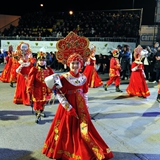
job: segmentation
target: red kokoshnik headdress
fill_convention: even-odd
[[[29,44],[25,42],[19,42],[21,43],[17,46],[16,50],[22,50],[20,51],[27,53],[25,54],[30,54],[31,52],[31,50]]]
[[[77,54],[77,60],[83,60],[82,65],[85,62],[90,55],[91,53],[90,49],[88,48],[90,43],[88,39],[85,37],[81,37],[76,34],[75,33],[71,31],[65,38],[60,40],[56,43],[56,47],[58,51],[57,50],[56,56],[57,60],[63,64],[67,64],[68,67],[69,65],[70,61],[76,58],[76,55],[74,54]],[[83,58],[80,58],[81,57]]]

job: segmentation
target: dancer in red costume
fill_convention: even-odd
[[[88,85],[90,88],[94,88],[99,87],[103,85],[103,83],[100,77],[99,76],[97,71],[96,70],[96,56],[95,58],[96,47],[95,45],[91,45],[90,50],[91,50],[91,54],[86,63],[86,66],[83,72],[83,74],[87,77],[87,81]]]
[[[37,62],[36,66],[32,67],[29,73],[28,78],[27,91],[29,95],[29,98],[31,98],[33,102],[34,111],[35,111],[36,118],[35,122],[37,123],[41,120],[41,116],[44,117],[46,117],[46,114],[44,113],[45,105],[48,99],[47,98],[47,97],[51,97],[52,93],[52,90],[47,87],[44,81],[44,79],[48,76],[53,74],[54,73],[52,69],[50,67],[46,66],[46,53],[44,48],[41,48],[41,49],[37,56]]]
[[[18,61],[19,61],[21,55],[21,51],[20,53],[17,49],[16,51],[12,53],[12,63],[10,73],[10,79],[9,77],[10,86],[13,87],[13,84],[17,82],[17,74],[16,70],[20,65]]]
[[[8,48],[7,54],[4,58],[4,63],[8,63],[9,62],[9,58],[12,57],[13,47],[13,45],[9,45]]]
[[[30,105],[30,101],[28,97],[27,91],[26,90],[28,78],[28,74],[30,70],[33,66],[34,65],[34,61],[31,50],[28,43],[22,42],[17,46],[17,50],[21,52],[21,56],[19,61],[18,61],[20,65],[16,70],[17,74],[18,72],[17,79],[17,83],[14,96],[13,103],[18,104],[22,104],[31,106]]]
[[[145,77],[144,68],[144,66],[142,62],[141,61],[143,57],[143,48],[139,45],[138,44],[137,48],[134,49],[134,55],[135,61],[132,63],[131,68],[132,74],[131,72],[130,81],[128,87],[127,86],[126,90],[128,94],[133,96],[137,96],[141,98],[145,98],[149,96],[150,96],[150,92],[147,85]]]
[[[109,79],[104,86],[103,85],[105,91],[107,91],[108,86],[109,86],[114,82],[115,82],[116,90],[116,92],[122,92],[124,91],[120,90],[119,85],[120,87],[120,81],[121,83],[120,76],[121,66],[118,58],[120,53],[119,54],[119,50],[116,49],[112,51],[113,56],[110,61],[109,75]]]
[[[57,46],[58,51],[56,55],[58,60],[69,67],[70,71],[61,75],[62,76],[54,75],[50,76],[46,78],[46,83],[49,88],[55,88],[52,86],[56,86],[57,93],[57,97],[60,103],[59,104],[55,116],[48,132],[42,152],[44,154],[48,157],[52,159],[67,160],[107,160],[113,158],[113,154],[110,149],[102,138],[97,131],[92,122],[87,108],[88,104],[88,95],[87,97],[88,89],[87,78],[80,71],[85,59],[90,56],[90,50],[88,47],[90,41],[86,38],[77,36],[74,32],[70,32],[65,38],[58,41]]]
[[[12,64],[12,61],[13,47],[14,46],[10,45],[9,44],[7,54],[4,58],[4,62],[5,64],[4,68],[0,77],[0,81],[4,82],[5,83],[9,83],[10,81],[10,73],[12,66],[11,68]]]

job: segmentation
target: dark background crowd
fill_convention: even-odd
[[[9,28],[5,28],[3,32],[1,32],[1,36],[14,36],[17,38],[22,37],[38,37],[38,40],[42,40],[42,37],[64,37],[71,31],[73,31],[80,36],[91,37],[128,37],[139,38],[139,31],[141,24],[141,9],[135,10],[123,10],[101,11],[77,11],[72,13],[66,12],[54,12],[43,10],[25,14],[18,19],[18,25],[16,26],[10,24]]]

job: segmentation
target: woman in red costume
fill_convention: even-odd
[[[9,45],[8,49],[7,54],[4,58],[5,65],[1,75],[0,77],[0,81],[1,81],[5,83],[9,83],[10,81],[10,73],[12,66],[11,68],[12,64],[12,61],[13,47],[12,45]]]
[[[49,88],[54,88],[56,85],[57,97],[60,103],[59,104],[55,116],[51,125],[47,136],[45,142],[42,152],[44,154],[48,157],[52,159],[67,160],[103,160],[107,160],[113,158],[113,154],[110,149],[102,138],[97,131],[92,122],[90,116],[88,109],[88,95],[87,97],[88,90],[87,77],[80,72],[82,67],[85,59],[90,56],[90,50],[88,47],[89,43],[88,39],[84,37],[80,37],[73,32],[70,32],[65,38],[58,41],[57,46],[58,51],[56,55],[58,60],[62,63],[67,65],[70,69],[70,71],[61,75],[53,75],[46,78],[46,83]]]
[[[139,44],[134,50],[134,55],[135,61],[132,63],[131,68],[132,74],[131,72],[130,81],[128,87],[127,86],[126,90],[128,94],[133,96],[137,96],[141,98],[147,98],[145,97],[150,96],[150,92],[147,85],[145,77],[144,68],[144,66],[142,62],[141,61],[143,57],[142,55],[143,49]]]
[[[86,66],[83,72],[83,74],[87,77],[87,81],[88,85],[90,88],[94,88],[99,87],[103,85],[103,83],[100,77],[99,76],[97,71],[96,70],[96,56],[95,58],[96,47],[95,45],[91,45],[90,51],[91,49],[91,54],[86,63]]]
[[[22,104],[31,106],[30,105],[30,101],[28,97],[27,91],[26,90],[28,78],[28,74],[31,68],[33,67],[34,63],[32,55],[31,50],[28,43],[22,42],[17,46],[17,50],[21,52],[21,56],[19,61],[18,61],[20,65],[16,70],[17,74],[18,72],[17,79],[17,83],[14,96],[13,103],[18,104]]]
[[[10,76],[9,83],[10,81],[10,86],[13,87],[13,84],[17,82],[17,74],[16,70],[20,65],[18,61],[19,61],[21,54],[21,52],[17,50],[16,51],[12,53],[12,63],[11,67]]]
[[[10,45],[9,44],[7,54],[4,58],[4,63],[8,63],[9,62],[9,58],[12,57],[13,47],[14,46]]]
[[[53,70],[49,67],[46,66],[46,53],[43,47],[38,54],[37,57],[37,62],[36,66],[32,67],[29,73],[28,78],[27,91],[29,95],[29,96],[33,102],[34,111],[35,111],[36,118],[35,122],[38,123],[40,122],[41,116],[46,117],[45,113],[44,112],[45,105],[48,99],[47,98],[47,97],[51,97],[52,93],[52,90],[47,87],[44,80],[47,76],[54,74]]]

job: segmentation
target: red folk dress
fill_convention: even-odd
[[[18,60],[16,58],[12,57],[12,63],[11,67],[10,76],[9,82],[16,83],[17,81],[17,74],[16,70],[20,65],[18,62]]]
[[[9,83],[10,81],[10,74],[12,66],[12,57],[9,57],[7,62],[4,67],[4,68],[0,77],[0,81],[4,82],[5,83]]]
[[[20,72],[18,73],[17,74],[17,83],[14,95],[13,103],[18,104],[30,105],[30,101],[27,93],[27,87],[28,75],[30,70],[34,65],[30,59],[28,62],[31,63],[27,66],[22,68]]]
[[[147,98],[145,97],[150,96],[150,92],[148,88],[144,74],[144,66],[142,62],[134,61],[131,66],[132,74],[131,72],[130,81],[128,87],[126,89],[127,93],[130,95],[142,97]],[[135,71],[134,70],[133,72],[134,68],[138,68]]]
[[[74,75],[70,72],[64,74],[60,77],[62,85],[61,91],[65,96],[70,105],[75,109],[79,119],[78,119],[73,116],[67,114],[68,111],[63,107],[61,103],[59,103],[55,116],[51,125],[47,136],[45,142],[42,152],[44,154],[48,157],[53,159],[57,159],[61,158],[63,160],[96,160],[94,159],[100,160],[104,159],[107,160],[112,158],[113,154],[110,149],[101,137],[94,126],[91,120],[86,103],[84,96],[88,91],[88,86],[86,82],[86,77],[82,74]]]
[[[53,91],[49,89],[46,85],[44,79],[48,76],[54,74],[53,70],[49,67],[42,68],[39,66],[35,66],[37,67],[32,67],[29,73],[28,77],[27,92],[30,92],[32,95],[32,99],[34,104],[33,107],[34,105],[34,110],[43,110],[47,100],[47,96],[51,97],[52,92]]]
[[[103,83],[101,79],[98,74],[98,73],[95,68],[96,58],[94,57],[95,58],[90,57],[89,62],[88,66],[87,64],[83,72],[83,74],[87,77],[87,81],[88,85],[90,88],[94,88],[99,87],[103,85]]]

